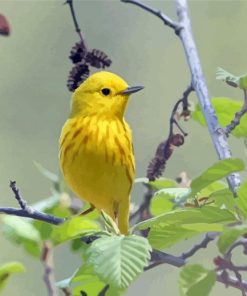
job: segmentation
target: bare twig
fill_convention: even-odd
[[[50,296],[56,296],[58,295],[57,290],[55,284],[54,268],[53,253],[53,249],[52,245],[50,241],[44,241],[43,250],[41,260],[43,261],[44,267],[44,276],[43,278],[47,288],[48,294]]]
[[[79,26],[75,13],[73,4],[73,0],[66,0],[65,4],[68,4],[70,8],[72,18],[74,23],[75,29],[75,30],[78,34],[81,41],[85,48],[85,49],[87,48],[85,38],[83,38],[80,27]]]
[[[168,137],[163,142],[158,145],[154,158],[151,161],[147,169],[147,178],[150,180],[154,180],[164,172],[166,162],[172,154],[173,150],[175,146],[179,146],[183,144],[183,137],[187,135],[175,119],[176,113],[181,103],[183,107],[183,112],[188,111],[188,98],[190,94],[193,90],[191,83],[184,92],[182,97],[176,102],[171,113],[170,120],[170,127]],[[136,212],[131,215],[130,220],[132,220],[139,215],[139,220],[142,221],[151,217],[150,213],[149,208],[151,200],[153,195],[153,191],[150,185],[145,184],[145,188],[144,199],[139,208]],[[182,134],[182,135],[178,134],[174,134],[174,125],[176,125]]]
[[[233,243],[226,253],[225,256],[225,258],[231,258],[233,250],[238,247],[241,246],[243,246],[244,250],[244,254],[246,254],[247,250],[247,238],[242,238]]]
[[[229,277],[228,272],[228,271],[232,271],[235,275],[238,282],[236,282],[237,286],[241,291],[242,292],[242,296],[246,296],[247,288],[246,284],[245,283],[242,279],[241,271],[247,271],[247,265],[239,265],[241,266],[235,265],[232,261],[232,253],[234,249],[240,246],[243,246],[244,250],[244,254],[246,254],[247,248],[247,239],[245,238],[241,238],[233,243],[225,254],[223,258],[221,256],[217,256],[214,260],[214,262],[217,267],[217,271],[222,273],[220,273],[220,274],[222,282],[227,282],[227,278]]]
[[[98,296],[105,296],[107,291],[108,291],[109,287],[108,283],[106,286],[105,284],[105,287],[99,292]]]
[[[66,219],[61,218],[51,215],[38,211],[31,207],[27,205],[26,201],[21,197],[19,193],[19,189],[16,186],[16,182],[11,180],[10,185],[10,186],[15,195],[15,197],[19,204],[21,208],[21,209],[9,207],[0,207],[0,214],[5,214],[23,217],[30,218],[52,224],[57,225],[58,225],[66,221]]]
[[[130,3],[140,7],[154,15],[161,19],[164,23],[166,25],[173,29],[174,29],[175,32],[178,32],[180,28],[179,24],[175,22],[162,12],[160,10],[153,8],[150,6],[145,4],[140,1],[136,0],[120,0],[125,3]]]
[[[246,281],[242,281],[241,286],[238,279],[231,276],[225,277],[224,275],[223,277],[223,272],[218,272],[217,275],[217,281],[224,284],[226,287],[230,286],[241,290],[243,287],[245,292],[246,290],[247,292],[247,283]]]
[[[227,138],[231,132],[240,124],[240,121],[242,117],[247,111],[247,91],[245,88],[244,90],[244,102],[242,107],[240,111],[236,113],[234,118],[229,125],[226,126],[225,131]]]
[[[193,256],[196,252],[203,248],[207,248],[208,244],[215,239],[218,235],[218,233],[214,232],[208,232],[210,233],[206,233],[206,234],[201,242],[196,244],[188,251],[181,254],[180,257],[185,260],[186,259]]]
[[[16,186],[16,181],[10,181],[10,187],[14,194],[16,199],[18,202],[20,206],[23,210],[27,209],[27,202],[21,197],[19,193],[19,189]]]
[[[153,251],[151,255],[151,261],[150,265],[145,268],[145,272],[159,265],[164,264],[168,264],[177,267],[181,267],[185,265],[186,264],[186,260],[182,258],[180,257],[182,256],[176,256],[168,254],[158,251]],[[227,276],[225,272],[221,270],[217,272],[217,276],[216,281],[222,283],[227,287],[233,287],[238,289],[242,291],[242,294],[244,296],[243,291],[247,293],[247,282],[241,279],[241,283],[237,277]],[[203,248],[203,246],[200,248],[195,248],[198,250],[202,248]],[[204,244],[203,240],[201,244]]]

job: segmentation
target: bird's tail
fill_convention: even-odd
[[[128,197],[120,202],[118,208],[118,225],[119,229],[122,234],[126,235],[128,234],[129,226],[129,210],[130,198]]]

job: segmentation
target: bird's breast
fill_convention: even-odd
[[[135,170],[131,131],[126,123],[118,119],[112,119],[102,118],[95,116],[90,117],[69,119],[64,125],[60,139],[60,164],[66,180],[73,187],[78,186],[70,183],[75,183],[82,182],[85,187],[94,185],[98,182],[102,184],[106,182],[112,187],[114,182],[124,185],[126,183],[125,187],[131,187],[133,181]]]

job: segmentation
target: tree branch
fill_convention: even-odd
[[[247,111],[247,91],[245,88],[244,90],[244,102],[242,107],[240,111],[236,113],[234,118],[229,125],[226,126],[225,131],[227,138],[231,132],[240,124],[240,121],[242,117]]]
[[[188,11],[187,0],[176,0],[176,6],[177,14],[179,22],[182,27],[178,35],[183,45],[189,67],[191,72],[192,80],[192,84],[197,94],[198,99],[203,113],[207,123],[208,129],[220,160],[221,159],[226,159],[232,157],[231,153],[224,130],[220,126],[214,109],[212,105],[205,80],[202,70],[198,54],[192,33],[192,30]],[[240,177],[238,173],[228,175],[227,179],[229,187],[236,196],[236,191],[240,184]]]
[[[47,241],[44,241],[42,256],[41,258],[43,262],[44,266],[44,276],[43,278],[47,288],[49,296],[57,296],[57,290],[55,284],[54,267],[53,254],[53,250],[51,242]]]
[[[243,280],[241,284],[238,279],[231,276],[230,276],[225,277],[223,273],[224,272],[218,272],[217,275],[217,281],[224,284],[227,288],[228,286],[233,287],[242,290],[244,287],[244,291],[247,291],[247,282]]]
[[[171,156],[173,152],[175,146],[179,146],[183,144],[184,140],[182,139],[188,134],[184,131],[175,118],[177,112],[180,105],[182,105],[183,110],[180,116],[188,116],[189,112],[189,107],[188,98],[193,89],[192,85],[190,84],[183,93],[183,96],[175,104],[172,110],[169,122],[170,125],[168,137],[162,142],[158,146],[154,158],[150,162],[148,166],[146,176],[151,181],[155,180],[157,177],[161,176],[165,169],[166,162]],[[154,192],[150,185],[145,184],[145,188],[144,199],[137,210],[130,216],[130,221],[134,219],[139,216],[139,220],[142,221],[151,217],[150,213],[149,208],[152,197]],[[178,128],[181,134],[174,134],[174,125]]]
[[[168,25],[175,30],[175,32],[179,37],[183,45],[192,78],[192,85],[197,94],[198,99],[203,113],[207,123],[208,129],[218,155],[219,159],[224,159],[231,158],[232,155],[228,144],[226,135],[224,131],[220,126],[214,109],[212,105],[202,69],[193,36],[188,9],[187,0],[176,0],[176,9],[179,23],[175,24],[168,21]],[[228,184],[231,191],[236,195],[237,188],[240,186],[240,175],[237,173],[233,173],[227,177]],[[122,2],[134,4],[162,19],[164,19],[160,16],[164,14],[155,9],[140,2],[135,0],[121,0]]]
[[[61,218],[51,215],[38,211],[31,207],[27,205],[27,202],[20,196],[19,191],[16,186],[16,182],[14,181],[10,181],[10,187],[14,193],[15,197],[19,204],[21,209],[9,207],[0,207],[0,214],[5,214],[23,217],[27,218],[31,218],[37,220],[56,225],[58,225],[66,221],[66,219]]]
[[[164,264],[168,264],[177,267],[181,267],[185,265],[186,264],[186,260],[182,258],[182,254],[181,256],[176,256],[165,253],[156,250],[152,252],[151,257],[151,261],[150,265],[145,268],[145,272],[159,265]],[[218,271],[216,281],[222,283],[227,287],[229,286],[232,287],[236,288],[242,291],[242,294],[247,291],[247,282],[231,276],[221,271]],[[195,254],[195,252],[202,248],[204,248],[205,240],[202,241],[202,242],[197,245],[195,245],[193,249],[196,249],[191,256]],[[195,247],[196,246],[198,246],[201,245],[201,247]],[[189,251],[184,254],[191,252]]]
[[[74,23],[75,29],[75,30],[79,36],[79,37],[81,41],[84,46],[85,49],[87,49],[85,38],[84,39],[76,17],[73,4],[73,0],[66,0],[65,4],[68,4],[70,8],[71,15]]]
[[[201,242],[196,244],[189,250],[188,251],[181,254],[180,257],[185,260],[186,259],[193,256],[196,252],[203,248],[207,248],[208,244],[215,239],[218,235],[218,233],[214,232],[208,232],[210,233],[206,233],[206,234]]]

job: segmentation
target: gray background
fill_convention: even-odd
[[[8,38],[0,37],[0,187],[1,205],[14,206],[15,202],[8,186],[10,178],[16,180],[24,197],[31,203],[38,201],[50,194],[50,184],[37,170],[31,161],[36,160],[54,172],[58,171],[58,139],[61,127],[68,113],[70,94],[66,87],[66,79],[72,65],[67,58],[72,45],[79,39],[75,33],[68,7],[62,5],[62,1],[55,0],[45,1],[10,1],[0,1],[0,10],[10,21],[13,34]],[[126,116],[133,129],[137,168],[137,177],[144,176],[147,165],[160,141],[166,137],[168,130],[168,118],[172,107],[190,81],[190,76],[180,41],[168,27],[164,27],[160,20],[134,6],[121,3],[117,0],[111,1],[80,1],[74,2],[79,21],[89,47],[103,50],[114,60],[110,70],[119,74],[132,85],[141,84],[145,86],[145,90],[137,94],[131,99]],[[215,79],[216,66],[221,66],[237,74],[246,72],[246,22],[247,1],[190,1],[193,30],[210,92],[211,96],[227,96],[237,99],[241,99],[239,91],[230,88]],[[206,129],[191,120],[183,125],[189,134],[184,145],[176,151],[167,166],[165,176],[174,178],[182,171],[187,171],[190,177],[194,177],[217,159],[214,149]],[[25,274],[14,277],[3,295],[38,296],[47,295],[42,279],[43,268],[41,263],[25,254],[22,249],[15,247],[1,236],[0,264],[12,260],[21,260],[26,266],[27,270]],[[169,266],[161,266],[140,276],[130,288],[127,295],[178,295],[177,279],[179,270]],[[56,277],[59,280],[71,275],[80,262],[80,256],[71,254],[67,246],[59,246],[55,253]],[[172,1],[146,1],[154,6],[163,10],[170,16],[175,18],[175,7]],[[200,252],[196,259],[208,266],[212,267],[209,259],[217,253],[212,246],[209,250]],[[242,141],[231,138],[229,141],[235,156],[245,157]],[[225,290],[219,283],[213,290],[211,295],[239,295],[239,291],[232,289]],[[190,246],[193,240],[178,245],[170,251],[176,254]],[[137,201],[141,198],[142,188],[133,191],[133,200]],[[192,94],[191,99],[197,99]]]

